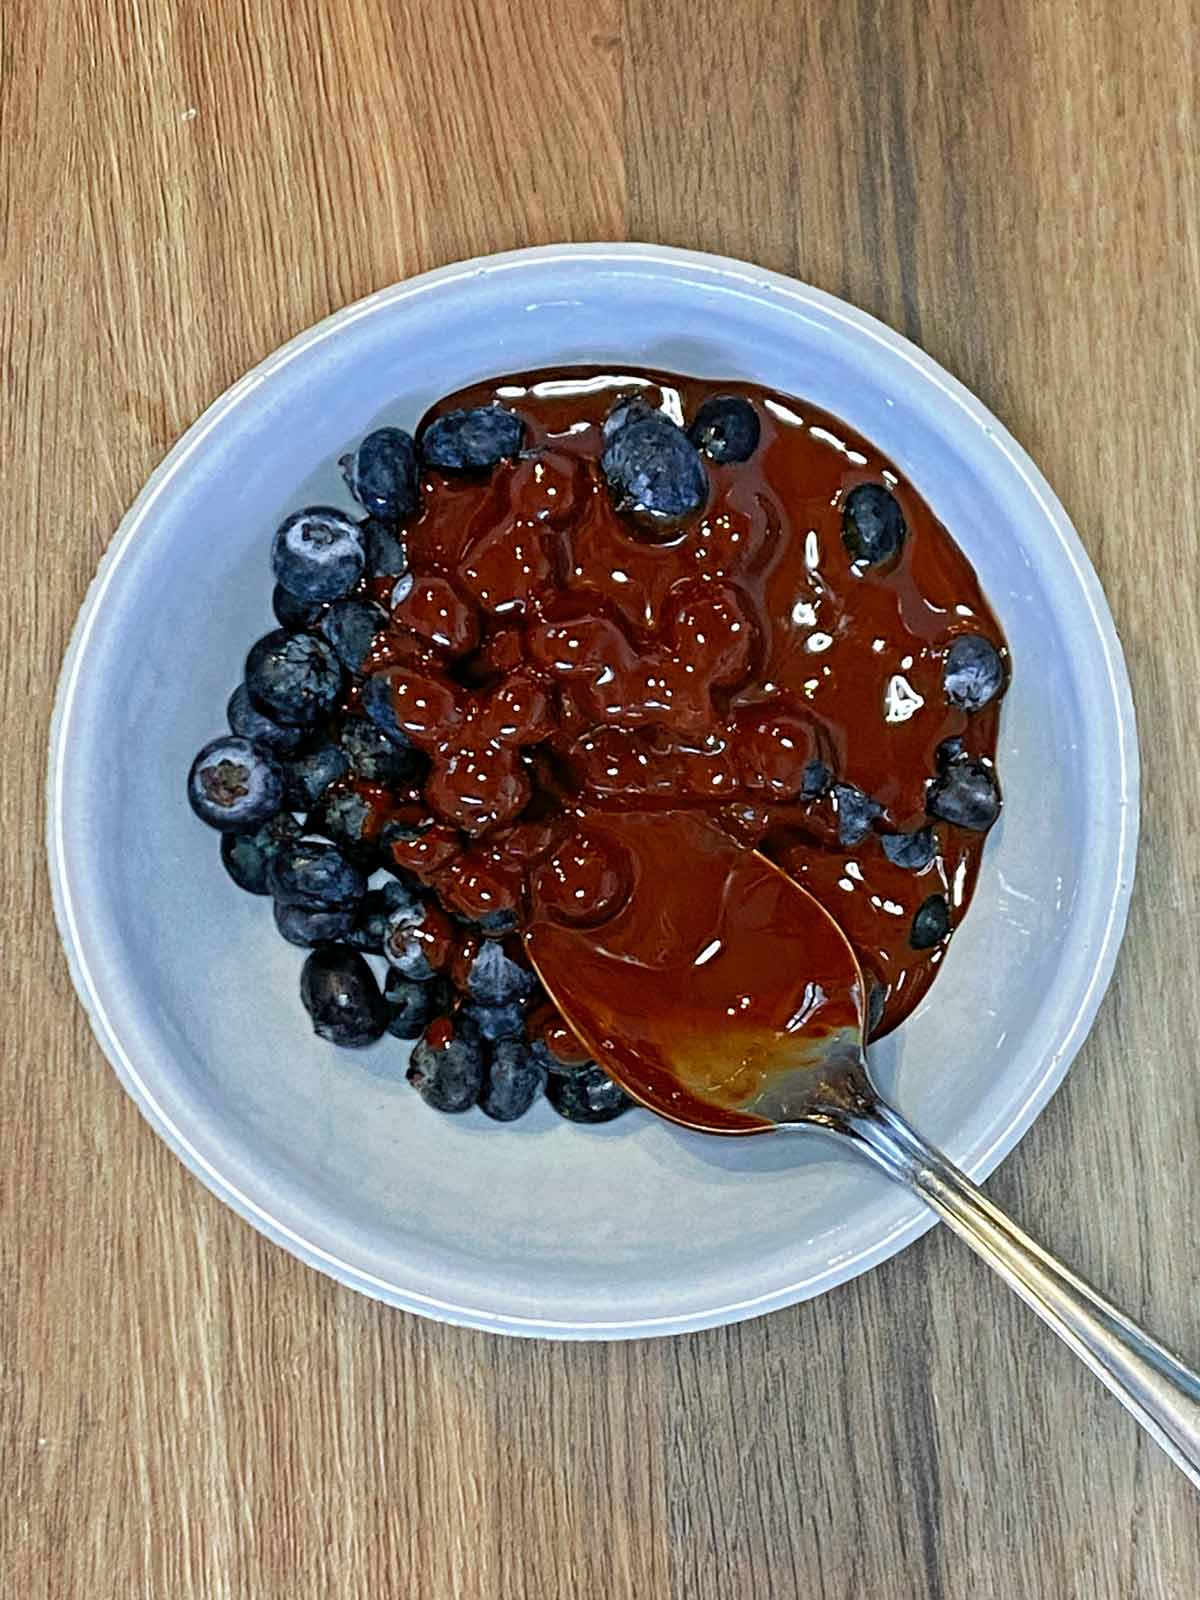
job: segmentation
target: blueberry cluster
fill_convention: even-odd
[[[416,442],[400,428],[377,429],[340,461],[346,484],[366,515],[359,521],[328,505],[305,508],[284,520],[272,541],[273,609],[280,626],[253,644],[227,709],[229,731],[204,746],[191,765],[186,788],[195,814],[221,833],[221,859],[231,879],[246,892],[272,898],[276,928],[286,940],[308,951],[300,976],[300,997],[318,1036],[340,1046],[361,1048],[388,1037],[415,1042],[407,1078],[431,1107],[453,1113],[476,1105],[497,1122],[518,1119],[542,1096],[567,1120],[602,1123],[632,1104],[593,1062],[562,1064],[528,1028],[529,1011],[544,997],[513,933],[516,918],[499,912],[477,923],[448,913],[419,881],[397,868],[388,850],[391,835],[373,833],[361,786],[419,786],[428,764],[399,727],[389,696],[373,694],[365,669],[388,614],[373,596],[409,582],[402,525],[420,509],[422,468],[450,475],[483,473],[520,451],[525,427],[513,411],[491,406],[441,414]]]

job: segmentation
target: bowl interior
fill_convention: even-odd
[[[287,510],[315,499],[351,507],[334,463],[349,442],[382,420],[409,426],[438,395],[499,371],[571,362],[629,363],[767,383],[837,412],[901,463],[974,562],[1010,641],[1014,666],[997,757],[1007,806],[989,842],[975,903],[925,1004],[875,1055],[881,1081],[920,1127],[976,1173],[992,1167],[1042,1105],[1085,1033],[1116,954],[1131,872],[1137,796],[1132,720],[1118,646],[1094,577],[1053,496],[996,422],[912,347],[837,302],[756,269],[661,250],[600,248],[527,253],[432,274],[355,306],[290,345],[223,397],[169,456],[122,527],[81,617],[60,690],[52,766],[50,842],[59,915],[77,983],[105,1048],[155,1124],[203,1178],[274,1237],[352,1284],[411,1308],[491,1327],[582,1335],[664,1331],[729,1319],[816,1292],[876,1261],[927,1225],[917,1205],[821,1138],[723,1141],[685,1134],[638,1112],[596,1130],[563,1124],[545,1104],[514,1127],[429,1112],[403,1081],[408,1048],[391,1039],[367,1052],[340,1052],[313,1037],[297,995],[302,953],[276,937],[268,902],[238,893],[219,866],[217,838],[191,817],[182,783],[194,749],[218,731],[250,642],[270,626],[269,536]]]

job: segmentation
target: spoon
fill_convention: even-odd
[[[648,1109],[692,1130],[728,1136],[816,1131],[843,1139],[925,1203],[1015,1290],[1114,1394],[1195,1485],[1200,1488],[1200,1377],[1025,1233],[879,1095],[865,1050],[865,984],[857,958],[836,921],[813,897],[760,853],[743,849],[703,816],[674,812],[593,817],[535,878],[526,946],[541,979],[564,1018],[610,1076]]]

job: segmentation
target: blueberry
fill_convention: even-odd
[[[369,518],[360,523],[366,554],[366,570],[369,575],[399,577],[408,571],[407,551],[403,540],[385,523]]]
[[[504,1005],[483,1005],[474,1003],[464,1006],[464,1011],[477,1027],[482,1038],[490,1042],[501,1040],[522,1038],[524,1033],[524,1009],[520,1002],[514,1001]]]
[[[937,851],[937,841],[933,827],[926,827],[912,833],[883,835],[880,840],[885,856],[896,866],[915,872],[922,872],[934,861]]]
[[[473,925],[481,932],[493,935],[502,935],[515,929],[519,923],[516,911],[511,909],[497,909],[485,913],[473,921]]]
[[[378,674],[367,677],[363,682],[360,695],[362,708],[369,718],[396,745],[403,750],[409,748],[410,742],[397,717],[391,693],[389,681],[385,675]]]
[[[545,1091],[546,1097],[558,1114],[570,1121],[586,1123],[599,1123],[611,1120],[628,1110],[633,1102],[620,1086],[615,1083],[595,1064],[571,1077],[552,1075],[548,1078]]]
[[[300,601],[332,601],[347,593],[363,574],[366,561],[364,540],[360,527],[343,513],[331,507],[318,506],[305,509],[288,517],[277,530],[272,547],[272,567],[276,581]]]
[[[950,703],[968,712],[979,710],[1003,691],[1005,675],[1000,655],[992,643],[981,635],[964,635],[955,639],[946,654],[943,670],[944,693]]]
[[[825,762],[814,758],[808,762],[804,770],[800,798],[807,801],[817,798],[827,792],[832,780],[832,772]]]
[[[384,998],[389,1010],[388,1032],[395,1037],[406,1040],[418,1039],[432,1020],[445,1010],[451,998],[450,987],[441,980],[429,983],[418,983],[406,978],[394,969],[389,969],[385,983]]]
[[[524,434],[524,424],[515,413],[497,404],[445,412],[432,421],[423,431],[419,442],[424,461],[445,473],[476,473],[490,470],[503,459],[515,457],[520,451]]]
[[[365,1046],[380,1038],[386,1029],[388,1013],[373,973],[363,957],[352,949],[335,945],[314,950],[305,961],[301,976],[301,998],[318,1036],[337,1045],[352,1047]]]
[[[281,626],[288,631],[301,632],[319,619],[324,607],[324,602],[300,600],[280,584],[276,584],[272,596],[272,609]]]
[[[375,954],[382,954],[388,918],[396,910],[405,905],[418,903],[414,891],[404,882],[393,879],[386,882],[376,889],[369,889],[363,898],[353,936],[348,941],[356,948]]]
[[[602,437],[604,444],[608,444],[616,433],[631,423],[659,417],[664,414],[658,408],[652,405],[640,394],[632,394],[621,397],[611,408],[602,425]]]
[[[225,833],[221,841],[221,859],[229,875],[240,888],[257,895],[269,895],[268,870],[271,861],[285,845],[295,842],[300,836],[300,826],[288,812],[280,812],[252,833]]]
[[[545,1067],[550,1076],[568,1078],[580,1077],[591,1072],[595,1067],[595,1063],[591,1061],[564,1063],[552,1054],[543,1041],[537,1040],[529,1045],[539,1063]]]
[[[327,790],[314,810],[308,816],[309,829],[326,837],[339,847],[348,858],[366,865],[373,864],[377,854],[377,846],[374,837],[375,810],[369,799],[351,789],[337,791]]]
[[[305,839],[280,850],[269,865],[268,880],[271,891],[280,902],[320,911],[351,911],[357,907],[365,895],[366,881],[362,872],[333,844],[318,840]]]
[[[356,449],[341,458],[340,463],[346,483],[351,493],[371,516],[389,522],[402,521],[416,513],[420,502],[416,450],[412,437],[402,429],[386,427],[374,431],[365,437]]]
[[[918,950],[929,949],[941,942],[950,930],[949,909],[944,895],[936,894],[928,897],[918,909],[913,918],[909,940],[911,947]]]
[[[376,639],[387,624],[387,614],[378,606],[369,601],[356,598],[347,598],[332,603],[321,620],[320,631],[344,667],[355,676],[361,674]]]
[[[305,634],[290,634],[281,629],[267,634],[252,647],[247,658],[245,678],[250,695],[259,708],[280,723],[308,726],[333,709],[341,690],[341,668],[325,640]]]
[[[965,753],[965,744],[962,736],[953,736],[942,741],[938,746],[935,753],[935,764],[939,773],[943,773],[952,763],[961,759]]]
[[[346,717],[338,730],[337,737],[354,773],[370,783],[388,785],[400,784],[420,776],[422,769],[422,757],[417,751],[400,747],[390,739],[377,724],[363,717]]]
[[[633,418],[618,428],[604,446],[600,462],[616,509],[649,527],[670,528],[702,511],[708,496],[708,479],[699,453],[683,431],[662,412]]]
[[[344,752],[335,744],[322,744],[315,749],[284,763],[285,803],[290,810],[307,811],[315,807],[328,786],[346,774],[349,769],[349,761]]]
[[[835,786],[833,790],[837,811],[839,844],[852,847],[862,841],[870,831],[872,820],[882,814],[882,807],[856,786],[847,784]]]
[[[869,1037],[876,1031],[883,1018],[888,995],[888,986],[880,983],[872,983],[869,989],[867,1011],[867,1033]]]
[[[907,532],[902,511],[893,494],[882,484],[866,483],[856,487],[846,497],[843,514],[843,539],[852,561],[874,566],[890,559],[899,552]]]
[[[533,973],[510,958],[497,940],[485,939],[481,945],[467,973],[465,986],[472,999],[484,1006],[503,1006],[513,1001],[528,998],[537,983]]]
[[[989,767],[978,761],[962,758],[951,762],[927,790],[926,809],[929,814],[952,824],[980,832],[986,831],[998,817],[1001,801],[995,779]]]
[[[427,956],[425,944],[416,931],[426,916],[426,908],[414,895],[412,904],[403,906],[391,912],[386,920],[383,941],[383,953],[389,964],[410,981],[421,983],[431,982],[437,975]]]
[[[202,820],[215,828],[246,833],[255,830],[280,810],[283,797],[283,777],[276,759],[264,748],[236,735],[225,735],[206,744],[194,759],[187,780],[188,798],[195,813]]]
[[[719,463],[739,463],[747,461],[758,446],[761,430],[758,414],[748,399],[735,395],[720,394],[709,397],[700,407],[688,432],[694,445],[712,460]]]
[[[432,1108],[446,1112],[462,1112],[475,1104],[482,1088],[484,1075],[484,1048],[475,1031],[459,1019],[457,1025],[441,1017],[429,1028],[414,1049],[407,1075],[408,1081]]]
[[[227,705],[227,720],[233,733],[250,740],[280,756],[291,755],[300,749],[306,737],[305,729],[278,724],[255,707],[244,682],[233,693]]]
[[[349,940],[355,927],[355,917],[353,911],[332,911],[312,910],[300,905],[288,905],[276,901],[274,905],[274,918],[277,930],[289,943],[309,949],[323,944],[339,943]]]
[[[504,1122],[516,1120],[527,1112],[545,1088],[547,1080],[546,1071],[525,1043],[506,1037],[494,1046],[479,1104],[482,1111],[494,1120]]]

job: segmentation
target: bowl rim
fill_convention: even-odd
[[[75,990],[108,1062],[151,1126],[206,1187],[274,1242],[339,1282],[383,1302],[455,1325],[520,1336],[566,1339],[608,1339],[671,1335],[743,1320],[814,1297],[882,1263],[935,1225],[933,1213],[921,1211],[859,1249],[807,1277],[747,1299],[727,1301],[690,1313],[618,1320],[567,1320],[521,1315],[451,1302],[375,1275],[304,1237],[223,1174],[167,1113],[122,1042],[83,948],[66,863],[64,831],[64,769],[80,667],[109,587],[159,498],[169,491],[173,477],[253,391],[286,365],[364,317],[464,280],[564,261],[680,270],[692,277],[735,282],[742,292],[808,307],[900,358],[982,431],[1036,500],[1078,583],[1101,652],[1112,706],[1118,773],[1113,887],[1087,984],[1068,1026],[1006,1126],[964,1168],[976,1180],[986,1177],[1017,1144],[1063,1080],[1094,1019],[1115,967],[1133,888],[1139,824],[1139,759],[1134,708],[1123,653],[1102,587],[1071,521],[1039,469],[999,420],[974,395],[914,343],[867,313],[818,288],[744,260],[651,243],[616,241],[541,245],[454,262],[388,286],[333,312],[274,350],[210,403],[157,465],[118,525],[86,593],[65,653],[51,716],[48,754],[46,840],[54,913]]]

